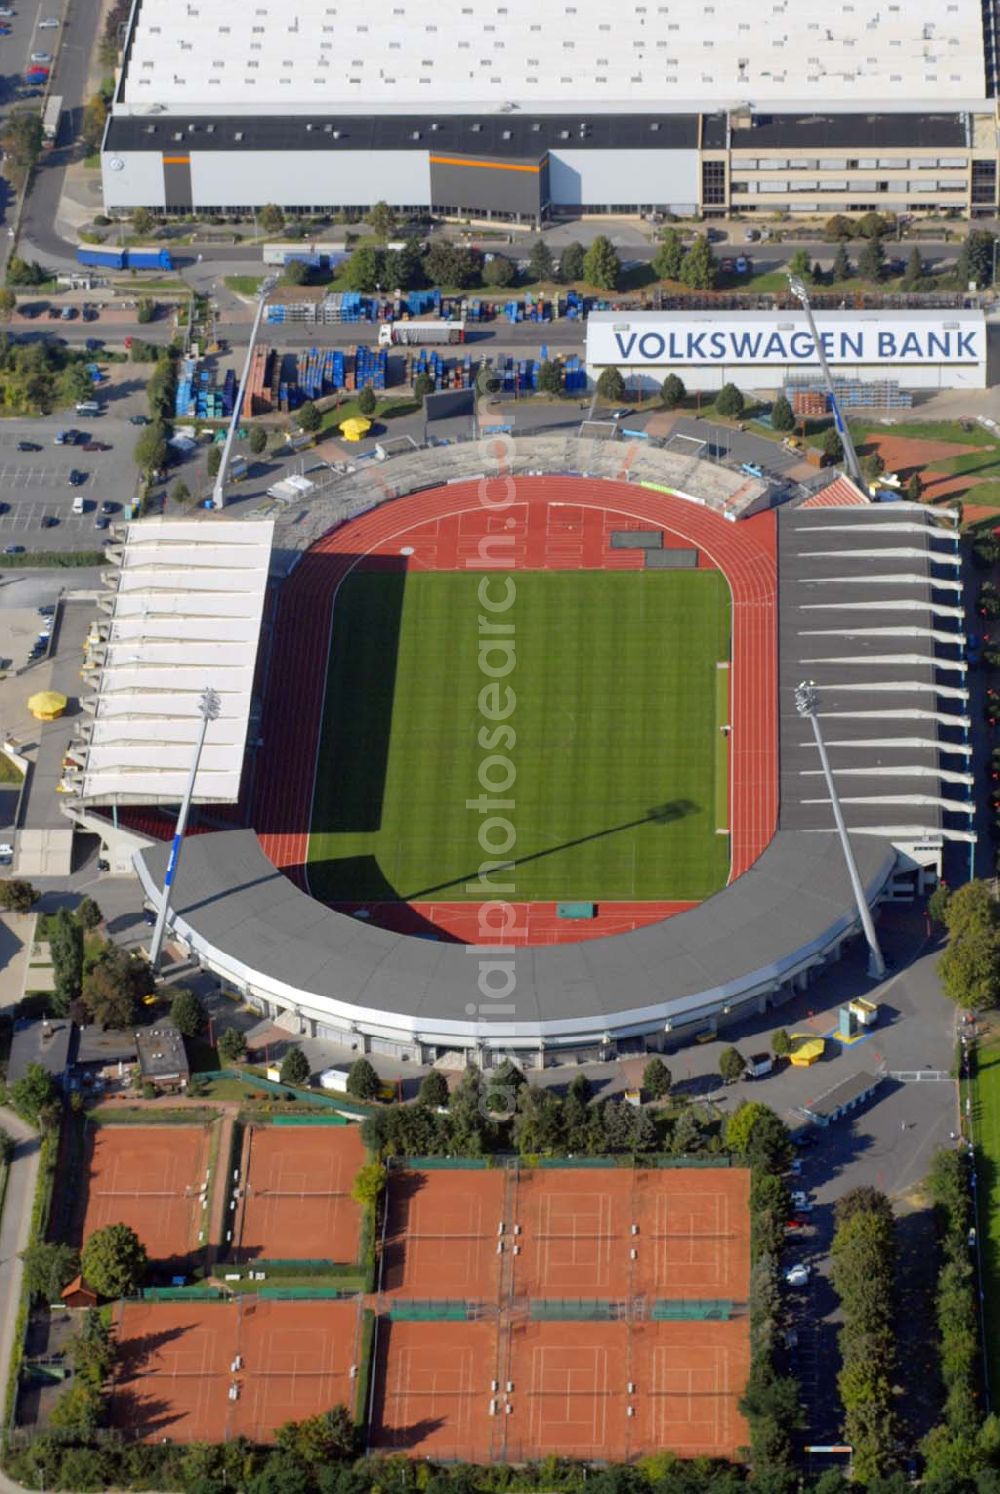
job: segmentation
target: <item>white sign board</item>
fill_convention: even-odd
[[[777,311],[734,313],[689,312],[591,313],[587,323],[587,364],[592,366],[647,367],[686,367],[819,366],[814,342],[803,312]],[[986,360],[986,329],[982,311],[919,311],[908,313],[819,313],[814,317],[822,346],[830,365],[979,365]]]

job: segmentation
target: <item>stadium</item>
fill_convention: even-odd
[[[365,1051],[432,1061],[454,1051],[484,1065],[513,1050],[529,1064],[671,1045],[786,1000],[857,937],[859,920],[809,724],[795,713],[794,685],[810,678],[869,904],[911,895],[938,877],[946,841],[972,841],[960,560],[953,512],[905,503],[872,505],[843,477],[803,501],[770,508],[767,484],[672,443],[604,439],[584,426],[578,436],[506,437],[403,452],[338,474],[309,509],[263,520],[147,520],[120,530],[113,553],[117,566],[86,660],[94,691],[64,784],[66,809],[120,867],[132,858],[150,904],[156,906],[198,722],[195,695],[209,685],[222,697],[194,788],[199,810],[170,895],[172,937],[235,992],[301,1030]]]
[[[313,0],[291,14],[262,0],[249,11],[233,0],[177,7],[164,0],[133,0],[101,153],[105,210],[245,214],[271,203],[296,212],[350,212],[383,200],[402,212],[536,224],[553,215],[664,213],[713,216],[880,211],[992,217],[996,212],[997,0],[952,0],[944,10],[928,1],[763,7],[735,23],[727,6],[690,0],[615,9],[597,0],[544,10],[523,0],[395,5],[362,17]]]

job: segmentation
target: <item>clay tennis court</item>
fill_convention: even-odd
[[[514,1329],[509,1372],[511,1413],[503,1418],[506,1441],[503,1456],[516,1462],[547,1454],[621,1461],[665,1447],[681,1456],[733,1457],[748,1440],[747,1426],[738,1409],[749,1369],[749,1326],[746,1317],[728,1322],[673,1323],[531,1322]]]
[[[663,1298],[721,1298],[744,1301],[749,1287],[749,1171],[742,1169],[605,1169],[524,1171],[519,1175],[513,1221],[519,1228],[513,1267],[515,1293],[530,1298],[626,1298],[641,1295]]]
[[[125,1223],[135,1230],[153,1262],[177,1261],[205,1243],[199,1236],[208,1219],[201,1192],[206,1182],[209,1151],[209,1128],[180,1125],[146,1126],[109,1125],[90,1128],[88,1138],[86,1209],[82,1230],[82,1243],[97,1230],[113,1223]]]
[[[393,1172],[389,1181],[387,1226],[380,1287],[388,1295],[427,1299],[465,1299],[497,1302],[502,1257],[497,1253],[500,1223],[503,1219],[506,1173],[500,1169],[432,1172]]]
[[[257,1442],[271,1442],[275,1429],[286,1421],[316,1415],[341,1403],[353,1408],[356,1381],[349,1374],[358,1354],[359,1301],[266,1301],[244,1297],[228,1303],[127,1303],[119,1305],[116,1322],[117,1370],[110,1401],[111,1423],[141,1440],[221,1442],[241,1435]],[[232,1386],[239,1388],[236,1400],[229,1397]]]
[[[380,1320],[374,1408],[369,1435],[369,1447],[383,1451],[401,1451],[451,1460],[483,1461],[489,1457],[494,1418],[490,1416],[491,1384],[497,1376],[497,1332],[495,1322],[405,1322]]]
[[[357,1126],[280,1126],[248,1126],[244,1135],[241,1168],[242,1193],[233,1230],[236,1260],[270,1259],[331,1260],[342,1264],[358,1260],[361,1209],[350,1196],[352,1184],[366,1157]]]

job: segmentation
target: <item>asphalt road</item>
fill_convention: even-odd
[[[14,1346],[14,1327],[19,1307],[23,1267],[19,1254],[28,1245],[31,1212],[38,1172],[40,1143],[36,1133],[11,1111],[3,1107],[0,1111],[0,1126],[15,1138],[16,1148],[10,1168],[0,1225],[0,1383],[7,1386],[11,1356]],[[11,1494],[21,1488],[0,1471],[0,1489],[5,1494]]]

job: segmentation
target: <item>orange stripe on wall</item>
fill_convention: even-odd
[[[536,174],[540,173],[541,167],[536,165],[498,163],[484,160],[430,155],[430,163],[492,170],[518,172]]]
[[[190,165],[190,156],[163,156],[162,160],[164,164],[179,164]]]

